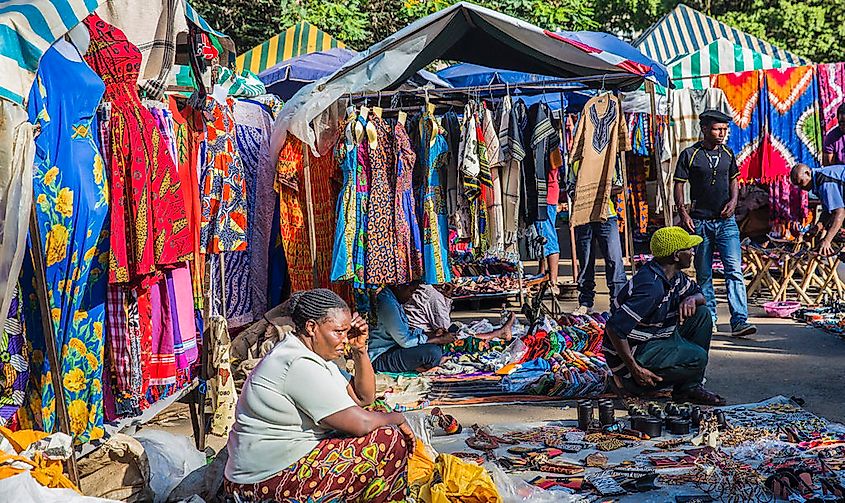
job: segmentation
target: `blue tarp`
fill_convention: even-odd
[[[566,38],[574,40],[599,50],[607,52],[646,66],[651,67],[651,72],[644,75],[663,87],[668,87],[669,79],[668,71],[665,66],[647,56],[630,44],[610,34],[602,32],[582,31],[575,32],[559,31],[558,33]]]
[[[300,88],[321,78],[332,74],[358,53],[344,48],[333,48],[327,51],[316,52],[295,57],[282,62],[261,72],[258,76],[266,86],[269,93],[275,94],[285,101],[289,100]]]
[[[645,75],[656,83],[664,87],[668,86],[668,71],[663,65],[649,58],[629,44],[608,33],[586,31],[574,32],[560,31],[559,35],[565,38],[597,50],[606,52],[616,56],[621,60],[628,60],[652,69]],[[553,77],[505,70],[499,70],[477,65],[461,63],[440,71],[437,75],[456,87],[480,87],[495,84],[511,84],[540,83],[557,80]],[[562,88],[579,88],[583,86],[576,85],[561,85]]]

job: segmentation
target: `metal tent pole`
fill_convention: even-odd
[[[50,376],[56,395],[55,406],[59,431],[74,437],[70,427],[70,421],[62,381],[59,353],[56,343],[56,336],[49,306],[45,267],[43,259],[41,235],[37,220],[37,209],[34,197],[30,219],[31,252],[34,268],[36,288],[35,289],[39,305],[48,361],[51,369]],[[71,456],[66,462],[66,467],[72,481],[78,488],[79,484],[79,475],[77,466],[75,449],[71,449]]]

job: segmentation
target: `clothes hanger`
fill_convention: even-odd
[[[381,91],[378,91],[377,105],[372,108],[373,112],[377,117],[382,118],[383,110],[380,105],[381,105]]]

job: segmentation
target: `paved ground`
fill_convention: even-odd
[[[707,377],[707,386],[724,396],[731,403],[743,403],[759,401],[776,395],[795,396],[805,399],[809,410],[833,420],[845,421],[845,373],[842,366],[845,361],[845,340],[790,320],[778,320],[764,317],[762,309],[752,307],[752,322],[758,326],[759,334],[745,339],[738,339],[723,335],[714,337]],[[551,405],[509,405],[454,407],[448,410],[464,425],[514,423],[576,417],[570,403],[563,402]],[[190,427],[186,407],[177,405],[169,410],[171,418],[158,426],[174,433],[190,435]],[[721,330],[728,330],[727,320],[729,316],[725,302],[723,284],[717,283],[717,294],[722,297],[719,307]],[[597,309],[606,309],[608,295],[603,279],[598,279]],[[482,316],[495,316],[498,306],[486,306],[484,311],[458,313],[456,317],[471,318]],[[218,449],[225,445],[225,438],[209,437],[208,446]],[[576,303],[565,303],[564,308],[574,309]]]

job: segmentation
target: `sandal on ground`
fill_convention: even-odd
[[[703,386],[699,386],[685,392],[672,394],[673,400],[680,403],[683,402],[687,402],[698,405],[719,406],[726,405],[726,401],[724,398],[717,394],[707,390]]]

